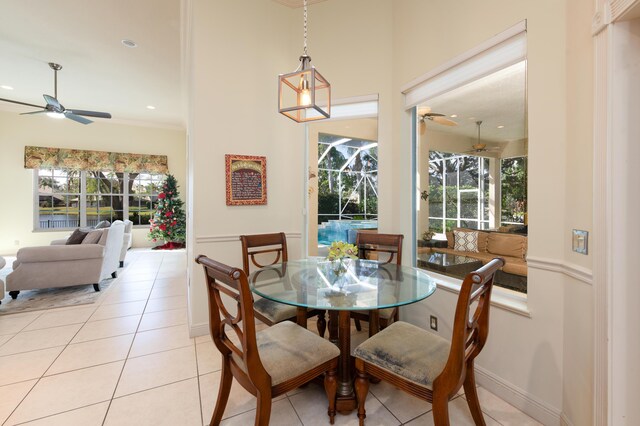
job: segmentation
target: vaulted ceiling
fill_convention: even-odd
[[[54,62],[64,66],[58,75],[58,98],[65,107],[110,112],[115,120],[143,122],[174,127],[184,127],[184,116],[182,103],[180,1],[172,0],[121,0],[82,2],[67,0],[45,1],[3,0],[0,18],[0,86],[9,86],[14,90],[0,89],[0,98],[7,98],[44,106],[43,94],[53,95],[53,72],[46,63]],[[23,112],[33,111],[33,108],[0,102],[1,109]],[[130,49],[121,44],[123,39],[133,40],[138,46]],[[150,105],[156,109],[146,109]]]

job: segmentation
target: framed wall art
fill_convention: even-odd
[[[252,156],[229,154],[225,155],[226,187],[226,205],[267,205],[266,157],[262,156]]]

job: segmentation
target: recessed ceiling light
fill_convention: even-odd
[[[467,119],[471,120],[475,120],[477,118],[473,117],[470,117]]]
[[[500,125],[496,127],[499,129],[501,129],[505,127],[504,125]]]
[[[0,88],[7,90],[14,90],[14,88],[10,86],[6,85],[1,85]]]
[[[156,107],[151,105],[147,105],[146,108],[150,110],[155,110],[156,108]]]
[[[456,118],[459,116],[456,114],[454,114],[449,116],[452,118]]]
[[[137,43],[131,40],[127,39],[120,40],[123,45],[129,48],[135,48],[137,47]]]

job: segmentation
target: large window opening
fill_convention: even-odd
[[[526,61],[522,60],[471,82],[421,102],[417,107],[416,180],[417,185],[416,204],[416,265],[424,269],[458,279],[498,256],[506,259],[506,264],[496,276],[495,284],[511,291],[527,293],[527,272],[526,257],[528,241],[527,190],[528,140],[526,126]]]
[[[102,220],[110,221],[129,219],[136,225],[147,225],[154,211],[154,206],[165,176],[161,174],[135,173],[118,173],[106,170],[96,171],[77,171],[57,169],[34,169],[37,182],[37,202],[35,229],[64,229],[85,226],[94,226]]]
[[[314,123],[309,125],[309,161],[308,206],[308,254],[322,256],[326,254],[331,243],[335,241],[355,242],[356,234],[361,229],[378,230],[378,161],[377,118],[358,118]]]

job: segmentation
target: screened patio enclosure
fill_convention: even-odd
[[[318,241],[319,245],[328,245],[333,241],[346,241],[355,242],[355,230],[377,228],[378,168],[377,142],[321,133],[318,139]]]

